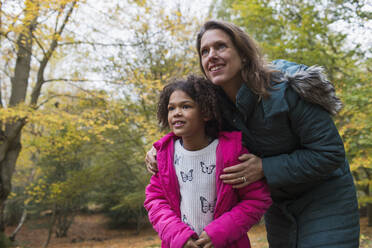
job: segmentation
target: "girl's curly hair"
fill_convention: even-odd
[[[176,79],[172,81],[164,87],[160,95],[158,103],[157,116],[160,126],[163,130],[169,128],[168,117],[168,107],[169,99],[171,95],[174,91],[180,90],[187,94],[191,98],[197,103],[200,109],[203,118],[208,119],[205,126],[205,132],[207,136],[213,138],[217,138],[221,127],[222,120],[219,106],[218,101],[217,92],[218,88],[206,79],[205,78],[193,75],[189,75],[186,79]]]

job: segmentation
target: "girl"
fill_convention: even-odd
[[[230,185],[224,183],[219,178],[224,168],[239,163],[238,158],[241,154],[248,152],[241,145],[241,132],[219,132],[221,120],[218,107],[215,86],[202,78],[191,76],[184,80],[175,81],[164,87],[159,100],[157,113],[159,122],[162,128],[170,128],[172,132],[168,134],[153,145],[157,150],[158,168],[159,172],[152,176],[150,183],[146,189],[146,199],[144,204],[150,220],[162,241],[162,247],[250,247],[247,231],[258,222],[271,203],[269,192],[265,182],[261,180],[235,191]]]

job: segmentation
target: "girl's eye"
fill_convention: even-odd
[[[187,109],[191,107],[192,106],[186,105],[185,106],[184,104],[183,109]]]
[[[170,111],[174,110],[174,107],[170,106],[168,106],[168,111]]]

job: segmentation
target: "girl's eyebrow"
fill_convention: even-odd
[[[173,104],[179,104],[190,103],[194,103],[194,101],[188,100],[184,100],[186,101],[176,102],[169,102],[168,105]]]

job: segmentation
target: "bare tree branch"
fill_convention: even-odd
[[[51,82],[59,81],[72,82],[99,82],[103,80],[99,80],[83,79],[76,79],[60,78],[55,78],[57,79],[52,79],[44,80],[44,83]]]
[[[41,43],[36,36],[32,34],[33,39],[34,39],[39,47],[42,51],[44,55],[45,56],[46,56],[46,52],[44,48]],[[40,59],[39,61],[38,59],[39,63],[41,63]]]
[[[142,42],[140,43],[103,43],[98,42],[82,41],[76,41],[72,42],[65,42],[59,43],[60,46],[71,45],[81,45],[81,44],[85,45],[89,45],[95,47],[95,46],[112,47],[127,47],[138,46],[143,44]]]
[[[77,96],[66,94],[55,94],[50,96],[49,97],[36,106],[34,109],[38,109],[39,108],[43,105],[47,103],[53,99],[61,97],[67,97],[73,99],[77,99],[92,100],[89,98]]]
[[[40,95],[42,84],[43,86],[44,80],[44,72],[47,65],[50,59],[50,58],[58,45],[58,40],[62,33],[74,9],[76,5],[77,1],[73,1],[66,15],[62,24],[57,32],[53,36],[53,38],[50,46],[48,50],[44,56],[40,64],[40,66],[37,75],[37,81],[35,86],[33,89],[31,96],[31,100],[30,104],[35,106]]]

